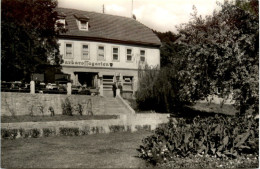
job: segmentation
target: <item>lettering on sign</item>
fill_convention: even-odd
[[[102,62],[98,62],[82,61],[77,61],[69,60],[71,61],[65,60],[67,61],[64,61],[63,65],[72,65],[79,66],[94,67],[112,67],[113,65],[113,63]]]

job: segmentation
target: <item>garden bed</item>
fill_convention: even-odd
[[[160,164],[157,166],[155,167],[164,168],[257,168],[259,167],[258,158],[254,156],[250,155],[240,157],[236,159],[221,159],[214,157],[204,156],[200,156],[196,155],[196,156],[184,158],[176,158],[172,161],[167,162],[162,164]]]
[[[56,121],[69,121],[86,120],[101,120],[112,119],[116,119],[119,117],[116,115],[92,115],[94,116],[88,115],[81,115],[83,116],[78,115],[68,116],[64,115],[46,116],[34,116],[24,115],[22,116],[2,116],[1,119],[1,123],[9,123],[26,122],[39,122]]]

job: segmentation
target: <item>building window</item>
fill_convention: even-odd
[[[141,62],[145,62],[145,50],[140,50],[140,60]]]
[[[65,28],[66,23],[65,19],[60,19],[56,20],[55,28],[56,30],[60,28]]]
[[[88,26],[87,21],[80,21],[80,29],[83,30],[88,30]]]
[[[105,47],[103,46],[98,46],[98,60],[105,60]]]
[[[71,43],[66,43],[65,46],[65,58],[73,58],[73,44]]]
[[[132,55],[132,49],[127,49],[127,61],[132,61],[132,57],[133,53]]]
[[[76,19],[77,25],[80,31],[81,30],[88,31],[88,25],[89,17],[86,16],[81,14],[74,14],[74,16]]]
[[[89,54],[89,45],[85,44],[83,44],[82,47],[82,58],[83,60],[90,59]]]
[[[119,48],[117,47],[113,47],[112,52],[113,60],[118,61],[119,59]]]

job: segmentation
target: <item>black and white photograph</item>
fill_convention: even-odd
[[[1,157],[0,168],[6,168],[214,168],[259,168],[259,0],[1,0]]]

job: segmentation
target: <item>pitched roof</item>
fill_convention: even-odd
[[[123,43],[138,44],[152,46],[160,46],[161,44],[159,39],[152,31],[152,30],[147,27],[134,19],[125,17],[112,15],[93,12],[84,11],[80,10],[63,8],[57,8],[56,11],[66,15],[66,28],[69,30],[65,33],[61,34],[61,37],[66,37],[70,36],[70,37],[87,39],[89,38],[94,40],[96,39],[108,41],[112,40]],[[79,30],[77,25],[75,16],[79,16],[88,18],[89,29],[86,31]]]

